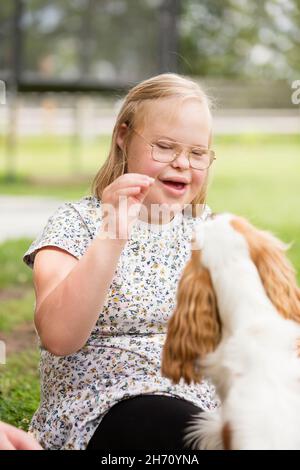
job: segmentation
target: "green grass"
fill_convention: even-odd
[[[248,217],[252,222],[260,227],[271,231],[286,242],[294,242],[289,252],[289,256],[295,265],[300,282],[300,222],[299,211],[300,189],[299,181],[300,173],[300,135],[283,136],[243,135],[241,136],[223,136],[217,139],[214,146],[217,154],[217,160],[212,170],[211,184],[209,190],[208,203],[215,212],[230,211]]]
[[[14,182],[9,182],[5,181],[3,175],[0,175],[0,194],[11,195],[16,195],[20,196],[27,195],[39,197],[40,196],[46,197],[47,196],[65,200],[73,200],[90,194],[90,188],[92,181],[92,175],[86,178],[86,183],[81,183],[69,185],[63,184],[58,184],[54,182],[50,184],[45,183],[33,184],[27,181],[25,177],[18,176]]]
[[[109,136],[103,136],[87,140],[80,143],[67,136],[57,136],[45,135],[43,136],[27,136],[19,137],[16,153],[16,164],[17,174],[31,177],[36,175],[43,176],[55,175],[64,176],[68,176],[71,174],[90,174],[94,172],[96,167],[101,167],[106,157],[109,146]],[[4,172],[6,161],[6,150],[4,137],[0,135],[0,173]]]
[[[29,247],[31,240],[24,238],[25,239],[13,240],[8,240],[0,245],[0,263],[1,267],[0,274],[0,289],[8,287],[32,287],[32,270],[22,261],[22,257]]]
[[[2,301],[0,304],[0,331],[7,333],[12,331],[17,326],[26,322],[33,322],[33,317],[35,300],[35,296],[33,290],[31,290],[24,295],[21,299],[17,299]]]
[[[39,401],[38,354],[37,349],[18,352],[8,357],[5,365],[0,364],[0,419],[27,430],[33,412],[37,409]],[[21,298],[2,300],[0,304],[0,332],[8,335],[18,326],[33,321],[35,297],[32,282],[32,271],[22,262],[22,257],[32,241],[26,238],[18,240],[10,240],[0,245],[0,289],[6,292],[21,291],[25,294]]]
[[[103,164],[109,149],[110,141],[109,136],[103,136],[85,141],[79,145],[72,146],[70,137],[61,136],[23,137],[19,139],[17,149],[14,168],[15,168],[14,181],[7,181],[6,174],[7,164],[5,142],[3,136],[0,136],[0,194],[17,195],[51,196],[68,200],[75,199],[80,196],[89,195],[93,177],[97,171]],[[58,183],[58,179],[68,179],[68,182]],[[37,178],[44,181],[40,184],[34,182]],[[52,181],[44,183],[45,179]]]
[[[0,290],[8,291],[13,293],[14,291],[23,293],[21,298],[2,300],[0,303],[0,331],[7,332],[11,331],[16,326],[28,321],[32,321],[35,299],[32,281],[32,271],[22,260],[23,255],[27,250],[31,243],[31,239],[25,238],[24,239],[10,240],[5,242],[0,245],[0,263],[1,267],[0,274]]]
[[[0,419],[23,429],[27,431],[29,423],[34,412],[37,408],[39,401],[39,385],[38,362],[39,354],[38,350],[28,350],[11,356],[8,360],[6,365],[0,365]]]

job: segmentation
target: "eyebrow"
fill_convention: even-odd
[[[165,139],[172,142],[184,145],[187,145],[191,147],[203,148],[207,149],[208,148],[204,145],[200,144],[190,144],[190,145],[183,142],[178,141],[172,138],[167,136],[157,135],[156,134],[155,138],[160,139]]]

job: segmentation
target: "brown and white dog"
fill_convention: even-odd
[[[194,235],[192,255],[183,272],[177,292],[177,307],[169,322],[162,360],[162,374],[177,384],[182,377],[188,384],[199,381],[204,377],[212,380],[222,405],[213,412],[201,412],[187,429],[186,444],[197,449],[300,449],[300,363],[299,354],[300,322],[300,291],[296,282],[295,271],[285,255],[287,246],[271,234],[257,229],[243,218],[230,214],[219,214],[204,222]]]

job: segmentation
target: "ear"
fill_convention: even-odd
[[[126,123],[122,123],[119,127],[117,134],[116,141],[118,145],[121,150],[124,150],[125,140],[128,134],[129,128],[128,130],[128,126]]]
[[[198,383],[201,379],[201,375],[197,364],[197,360],[215,349],[220,340],[220,332],[221,328],[219,318],[217,306],[217,302],[208,270],[201,265],[201,250],[192,250],[192,255],[184,270],[178,286],[177,297],[177,305],[174,313],[169,321],[167,335],[163,350],[162,361],[162,375],[171,379],[174,383],[178,383],[181,377],[189,384],[193,381]]]
[[[271,234],[267,232],[257,229],[244,219],[237,218],[231,221],[232,226],[238,231],[241,232],[246,239],[248,244],[251,257],[257,268],[266,292],[271,301],[284,318],[291,319],[300,323],[300,290],[297,284],[295,271],[285,254],[288,246]]]

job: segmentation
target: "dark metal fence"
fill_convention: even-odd
[[[180,11],[180,0],[116,0],[112,2],[108,0],[13,0],[0,5],[0,35],[1,39],[0,66],[0,78],[6,81],[9,90],[28,91],[96,91],[109,93],[113,90],[125,90],[134,83],[157,73],[168,71],[176,72],[178,67],[178,18]]]

